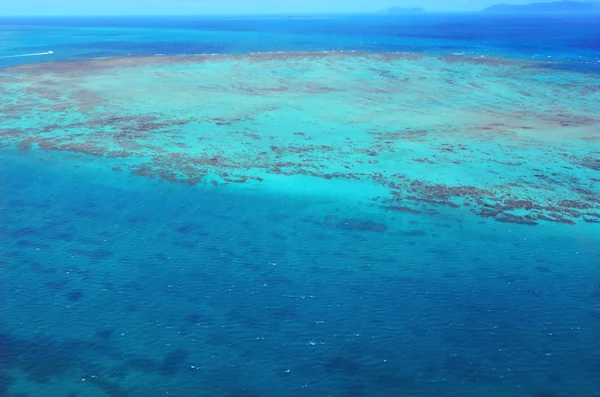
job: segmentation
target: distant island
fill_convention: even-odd
[[[381,13],[392,14],[421,14],[426,12],[423,8],[409,8],[393,7],[386,9],[378,11]]]
[[[553,2],[534,3],[519,5],[498,4],[482,10],[485,12],[513,13],[553,13],[576,12],[600,12],[600,1],[591,1],[581,2],[565,0],[561,1]]]

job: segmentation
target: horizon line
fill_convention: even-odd
[[[488,15],[522,15],[527,14],[554,15],[577,14],[599,14],[600,10],[596,11],[563,11],[559,12],[529,11],[517,12],[505,11],[489,11],[484,9],[480,10],[455,10],[435,11],[411,12],[389,13],[384,10],[372,11],[359,11],[317,12],[313,13],[309,12],[282,12],[260,13],[242,13],[238,14],[234,13],[178,14],[77,14],[37,14],[27,15],[23,14],[9,15],[4,15],[0,14],[0,18],[47,18],[82,17],[86,18],[103,17],[228,17],[238,17],[245,16],[249,17],[266,16],[302,16],[306,17],[319,16],[342,15],[377,15],[382,16],[399,17],[404,15],[409,16],[432,14],[461,14],[484,13]]]

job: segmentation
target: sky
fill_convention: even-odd
[[[350,12],[370,12],[392,7],[422,7],[429,11],[475,11],[497,3],[516,4],[526,4],[533,0],[0,0],[0,15],[7,16],[21,15],[25,16],[40,15],[154,15],[229,14],[300,13]]]

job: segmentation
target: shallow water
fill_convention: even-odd
[[[25,150],[74,152],[109,158],[105,164],[115,170],[190,184],[248,183],[253,188],[277,192],[290,183],[304,193],[312,182],[295,182],[298,175],[330,180],[329,184],[359,191],[357,197],[395,210],[438,211],[440,207],[468,206],[478,215],[508,222],[535,224],[540,220],[563,222],[600,222],[597,172],[600,168],[600,79],[597,75],[539,68],[539,64],[506,59],[457,56],[444,57],[401,53],[269,53],[238,56],[162,56],[26,65],[5,69],[1,76],[5,95],[12,99],[0,107],[5,134],[2,143]]]
[[[3,314],[0,318],[0,396],[57,396],[593,396],[598,395],[600,352],[597,341],[600,317],[598,128],[599,75],[573,67],[552,67],[520,57],[387,52],[383,53],[292,53],[240,55],[135,57],[93,60],[71,53],[69,62],[14,65],[0,70],[0,212],[0,248]],[[315,25],[291,24],[277,36],[290,39],[294,29]],[[220,25],[226,38],[237,25],[227,20]],[[118,26],[121,35],[142,27]],[[263,49],[249,39],[243,45]],[[451,28],[444,40],[454,40]]]

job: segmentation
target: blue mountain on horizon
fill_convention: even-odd
[[[575,12],[600,12],[600,1],[590,1],[582,2],[566,0],[562,0],[564,1],[531,3],[522,5],[518,5],[500,4],[489,7],[483,10],[485,12],[505,12],[510,13],[514,12],[523,13],[552,13]]]

